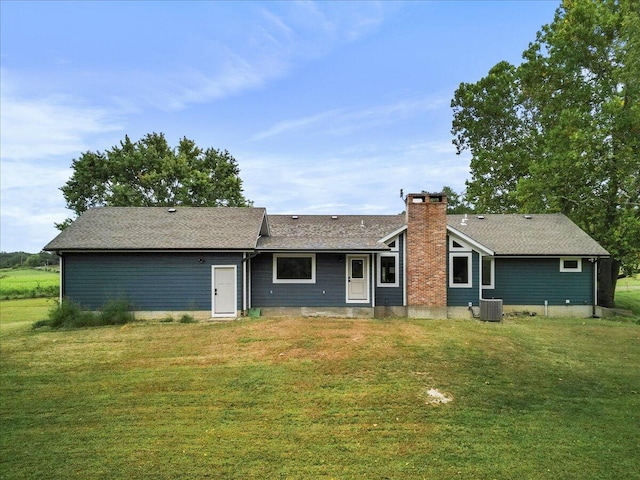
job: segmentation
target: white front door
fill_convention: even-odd
[[[237,292],[236,266],[212,266],[212,317],[235,317],[237,313],[237,304],[236,306]]]
[[[347,255],[347,302],[366,303],[369,299],[369,267],[368,256],[353,256]]]

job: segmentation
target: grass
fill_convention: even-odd
[[[4,479],[283,478],[455,478],[618,479],[637,478],[640,465],[640,325],[592,319],[510,319],[498,324],[469,321],[407,320],[261,319],[222,323],[142,323],[77,330],[37,332],[20,321],[8,321],[15,328],[5,329],[3,314],[0,365],[0,477]],[[447,404],[434,403],[429,389],[436,389],[453,400]]]
[[[0,301],[0,333],[22,327],[30,327],[33,322],[47,318],[49,311],[56,306],[55,300],[48,298],[37,298],[35,299],[21,299],[6,301]]]
[[[615,302],[617,308],[631,311],[635,316],[640,317],[640,275],[636,275],[633,277],[626,277],[618,280],[616,287]]]
[[[58,295],[60,281],[58,272],[51,270],[47,270],[27,268],[19,269],[0,269],[0,300],[23,298],[53,297]]]

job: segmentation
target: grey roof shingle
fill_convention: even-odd
[[[260,237],[258,244],[259,250],[389,250],[380,240],[404,225],[405,221],[404,215],[342,215],[338,216],[322,215],[301,215],[297,216],[287,215],[268,215],[270,237]]]
[[[91,209],[85,212],[46,246],[45,250],[160,250],[222,249],[227,250],[244,249],[254,249],[266,214],[265,208],[234,207],[176,207],[174,213],[165,207],[103,207]]]
[[[460,232],[493,251],[497,255],[601,256],[608,256],[609,253],[568,218],[561,214],[546,214],[532,215],[528,218],[521,214],[486,214],[482,220],[476,215],[468,215],[466,225],[462,225],[463,215],[447,215],[447,222],[449,227]]]
[[[172,214],[167,207],[103,207],[88,210],[46,246],[45,250],[59,251],[64,250],[252,250],[256,248],[265,251],[347,251],[351,250],[372,251],[389,249],[379,240],[405,226],[405,215],[345,215],[333,217],[329,215],[271,215],[267,217],[265,208],[243,207],[177,207]],[[462,225],[463,215],[448,215],[447,222],[450,228],[470,238],[499,255],[608,256],[608,252],[564,215],[533,215],[528,219],[519,214],[486,214],[482,220],[475,215],[468,215],[466,225]],[[269,224],[269,235],[264,227]]]

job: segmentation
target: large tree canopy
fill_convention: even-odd
[[[640,249],[640,0],[564,0],[556,12],[553,22],[542,27],[523,55],[523,63],[516,67],[504,61],[496,65],[478,83],[460,85],[452,101],[454,142],[459,153],[467,149],[471,152],[471,179],[467,181],[467,199],[478,211],[497,212],[560,212],[565,214],[602,244],[613,256],[611,279],[614,286],[619,265],[630,270],[637,266]],[[603,303],[612,304],[613,294],[611,290]]]
[[[247,206],[250,202],[243,196],[238,164],[228,152],[209,148],[204,150],[196,146],[195,142],[184,137],[175,149],[169,146],[163,134],[152,133],[133,143],[128,136],[116,146],[104,152],[86,152],[72,162],[74,173],[68,182],[61,188],[68,207],[78,215],[89,208],[99,206]]]

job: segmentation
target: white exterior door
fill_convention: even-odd
[[[212,266],[212,317],[235,317],[237,314],[237,307],[236,303],[237,295],[237,279],[236,266]]]
[[[347,302],[364,303],[369,302],[369,265],[368,256],[347,256]]]

